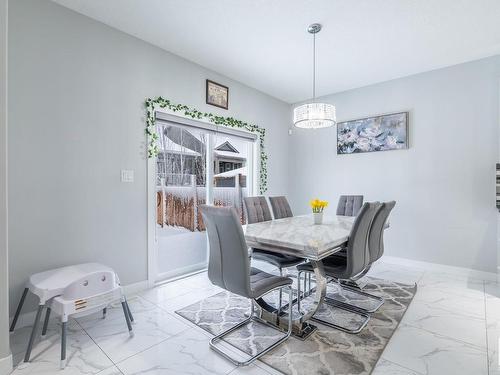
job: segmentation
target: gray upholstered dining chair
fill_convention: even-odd
[[[362,291],[357,282],[362,277],[368,273],[371,267],[376,261],[382,257],[384,250],[383,236],[385,231],[386,224],[389,216],[396,203],[395,201],[391,201],[382,203],[380,209],[375,213],[368,237],[368,251],[370,259],[368,264],[364,271],[350,279],[339,280],[343,288],[374,301],[371,307],[367,307],[363,308],[355,305],[332,299],[328,299],[328,303],[338,306],[342,306],[348,309],[352,309],[364,313],[372,313],[376,311],[383,305],[384,301],[382,297],[376,296]],[[333,255],[331,262],[341,264],[346,262],[345,255],[343,258]]]
[[[357,282],[357,281],[368,273],[371,267],[377,260],[381,258],[384,252],[384,243],[383,238],[385,231],[386,224],[390,214],[396,203],[395,201],[383,202],[380,209],[375,216],[369,234],[368,246],[370,257],[370,262],[366,269],[359,275],[349,280],[342,280],[342,284],[347,287],[353,287],[359,290],[362,289]],[[345,251],[334,254],[332,257],[346,257]],[[376,310],[363,310],[369,312],[377,311]]]
[[[347,255],[345,258],[332,256],[324,259],[323,262],[324,270],[327,277],[337,282],[338,287],[343,288],[338,280],[347,280],[358,275],[364,271],[370,262],[370,255],[368,249],[368,245],[369,233],[375,216],[380,209],[382,204],[378,202],[368,202],[363,205],[356,218],[352,227],[346,250]],[[342,303],[336,303],[336,301],[325,299],[325,303],[334,305],[339,308],[360,315],[363,319],[359,327],[355,329],[349,329],[342,326],[313,317],[314,320],[331,327],[336,328],[349,333],[359,333],[366,325],[370,319],[370,315],[346,304]],[[301,296],[300,285],[301,275],[304,273],[313,273],[313,266],[309,263],[297,266],[299,273],[298,277],[299,281],[298,294],[298,307],[300,312],[300,302]]]
[[[344,216],[356,216],[363,205],[363,201],[364,199],[363,195],[341,195],[338,202],[336,214]]]
[[[363,205],[364,197],[363,195],[340,195],[337,207],[336,215],[347,216],[356,216]],[[344,256],[346,255],[345,248],[336,255]]]
[[[386,224],[391,213],[396,204],[395,200],[383,203],[381,208],[375,217],[373,222],[369,237],[369,244],[368,242],[370,257],[370,264],[372,264],[376,261],[381,258],[384,252],[384,235]]]
[[[230,292],[251,300],[251,309],[250,316],[231,328],[220,333],[210,340],[210,347],[229,360],[237,366],[243,366],[251,363],[288,339],[292,330],[292,315],[293,297],[291,284],[292,280],[286,277],[272,275],[250,266],[248,255],[248,249],[236,209],[232,207],[219,207],[203,205],[200,207],[204,223],[207,230],[209,245],[209,255],[208,276],[212,283]],[[225,336],[249,323],[258,324],[259,320],[254,319],[254,300],[259,298],[277,289],[281,290],[286,287],[289,293],[288,316],[288,330],[284,332],[278,328],[274,329],[284,333],[283,337],[264,349],[244,361],[236,359],[217,345],[218,341],[223,341]]]
[[[247,223],[249,224],[273,220],[265,196],[257,196],[255,197],[244,197],[244,204],[246,211]],[[280,254],[260,249],[252,248],[252,259],[263,261],[269,263],[278,268],[281,276],[283,276],[283,269],[296,266],[297,265],[303,263],[303,259],[288,255]],[[281,311],[282,299],[282,291],[280,291],[278,305],[278,315]]]
[[[244,204],[246,212],[247,222],[249,224],[266,221],[272,220],[272,215],[266,200],[265,196],[258,196],[254,197],[244,197]]]
[[[274,217],[274,219],[279,219],[283,218],[292,217],[293,215],[291,208],[285,196],[278,196],[274,197],[269,197],[269,201],[270,201]]]

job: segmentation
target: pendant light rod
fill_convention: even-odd
[[[316,65],[316,34],[322,29],[322,25],[318,23],[315,23],[310,25],[307,29],[309,33],[313,35],[313,87],[312,85],[313,93],[313,98],[312,102],[314,103],[316,98],[315,97],[315,93]]]
[[[294,108],[293,115],[293,122],[296,127],[310,129],[325,128],[336,125],[336,121],[335,106],[327,103],[317,103],[315,91],[316,87],[316,35],[322,28],[321,24],[316,23],[310,25],[307,30],[311,34],[313,34],[313,64],[312,68],[313,78],[312,86],[313,94],[312,102],[302,104]]]
[[[315,101],[315,87],[316,69],[316,61],[315,44],[316,35],[314,32],[313,37],[313,104]]]

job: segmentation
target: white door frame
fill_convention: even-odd
[[[254,172],[247,175],[247,184],[248,194],[252,195],[258,190],[259,172],[258,168],[260,155],[258,151],[259,144],[256,135],[242,130],[218,126],[206,121],[196,120],[186,117],[177,115],[170,112],[160,112],[156,111],[157,118],[183,126],[187,126],[204,129],[208,132],[208,139],[209,149],[213,150],[213,141],[214,137],[212,133],[225,133],[229,135],[243,137],[254,141],[248,149],[249,155],[247,162],[248,170]],[[158,244],[156,234],[156,158],[147,158],[147,241],[148,263],[148,287],[153,287],[157,282],[157,246]],[[213,175],[212,164],[212,156],[210,152],[207,152],[208,175],[207,182],[212,180]],[[207,184],[207,202],[213,202],[213,188],[212,184]]]
[[[497,212],[497,267],[496,271],[497,277],[497,281],[500,281],[500,212]],[[500,78],[498,84],[498,99],[497,97],[498,103],[497,126],[498,133],[497,136],[498,147],[497,154],[497,163],[500,163]],[[496,174],[496,168],[495,171]]]
[[[155,231],[156,221],[156,182],[155,178],[156,170],[156,158],[147,158],[147,242],[148,264],[148,287],[150,288],[154,286],[156,280],[157,270],[156,263],[157,265],[157,256],[156,252],[157,240]],[[153,181],[151,178],[153,175]]]

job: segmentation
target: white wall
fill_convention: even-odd
[[[8,322],[9,324],[8,293],[8,252],[7,229],[7,122],[7,24],[8,4],[8,0],[0,0],[0,375],[8,374],[11,369],[11,355],[9,345]]]
[[[499,139],[498,108],[498,85],[500,74],[500,56],[481,60],[324,97],[324,101],[336,104],[338,121],[383,113],[410,110],[410,150],[347,155],[336,155],[336,129],[308,131],[294,130],[289,147],[289,191],[293,207],[297,213],[306,212],[308,199],[315,196],[332,201],[329,212],[334,212],[339,194],[364,194],[367,200],[396,200],[397,204],[391,218],[391,227],[386,236],[386,254],[399,257],[495,272],[497,264],[497,219],[495,205],[495,164],[498,160]]]
[[[269,194],[287,193],[287,129],[289,117],[289,105],[229,79],[57,5],[47,0],[15,0],[10,6],[9,51],[9,80],[16,83],[9,87],[9,113],[11,128],[9,135],[10,275],[12,304],[17,303],[22,286],[28,275],[45,269],[78,262],[99,261],[114,267],[125,285],[147,279],[146,197],[145,120],[143,103],[146,97],[164,96],[176,102],[255,123],[267,129],[267,149],[269,156]],[[229,112],[205,104],[205,81],[207,77],[230,87]],[[120,184],[121,168],[135,170],[135,184]]]

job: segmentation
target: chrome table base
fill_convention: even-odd
[[[301,314],[297,313],[292,319],[292,331],[293,335],[303,340],[307,338],[310,334],[316,330],[316,326],[309,323],[309,322],[322,304],[326,295],[326,291],[327,279],[324,270],[322,261],[311,261],[315,276],[316,287],[314,291],[314,299],[312,303],[308,305],[308,309]],[[258,299],[256,302],[260,309],[260,313],[259,317],[263,320],[271,324],[274,324],[284,329],[288,329],[288,320],[286,315],[280,314],[276,308],[267,303],[262,299]],[[282,307],[281,311],[285,311],[288,309],[289,301],[286,305]],[[298,299],[293,299],[292,304],[296,303]]]

